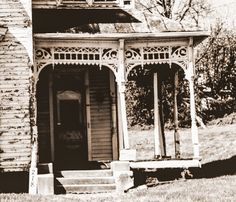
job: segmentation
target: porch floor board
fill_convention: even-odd
[[[149,161],[144,161],[134,162],[130,162],[130,167],[133,169],[156,169],[173,168],[184,168],[197,167],[201,167],[199,160],[192,159],[190,160],[167,160]]]

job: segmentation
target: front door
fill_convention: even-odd
[[[64,77],[63,83],[66,85],[60,84],[61,87],[56,90],[57,119],[56,128],[55,138],[56,142],[56,167],[59,169],[81,169],[86,164],[87,160],[87,142],[85,126],[85,115],[83,89],[81,86],[76,86],[82,83],[76,82],[76,78],[73,85],[67,85],[74,79],[72,77],[70,81],[65,81]]]

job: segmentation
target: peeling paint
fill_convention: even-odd
[[[9,27],[9,32],[17,39],[18,43],[24,46],[28,54],[28,56],[30,60],[31,64],[33,64],[33,52],[32,31],[32,27],[23,28],[13,27]]]
[[[16,159],[14,158],[5,158],[7,159],[3,159],[3,161],[14,161]]]
[[[29,0],[20,0],[20,1],[22,5],[25,9],[26,13],[27,13],[29,18],[30,18],[31,21],[32,19],[32,2]]]

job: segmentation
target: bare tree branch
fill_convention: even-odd
[[[217,28],[214,32],[214,36],[208,39],[210,40],[209,43],[209,44],[213,44],[214,42],[220,34],[223,28],[222,23],[220,23]],[[201,54],[201,58],[200,56],[195,62],[195,64],[198,64],[209,50],[210,50],[211,47],[209,46],[205,49],[204,53]]]
[[[184,6],[186,7],[184,11],[181,15],[179,21],[181,22],[185,17],[187,13],[188,13],[192,6],[192,0],[189,0],[187,5]]]

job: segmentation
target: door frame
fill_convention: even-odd
[[[53,73],[52,69],[49,73],[49,80],[48,78],[49,86],[49,108],[50,126],[50,132],[51,154],[51,159],[54,164],[55,161],[55,128],[54,123],[55,125],[54,114],[54,90],[53,85],[54,81]]]
[[[55,155],[56,157],[56,146],[55,131],[57,123],[57,119],[58,107],[58,100],[56,92],[55,81],[54,77],[55,73],[52,69],[49,73],[49,80],[48,78],[49,86],[49,116],[50,124],[49,122],[50,128],[50,136],[51,156],[51,160],[54,164],[56,160]],[[85,78],[83,82],[84,82],[84,86],[81,88],[83,89],[82,96],[83,113],[84,119],[83,117],[84,126],[85,140],[87,136],[88,138],[88,128],[87,119],[88,121],[87,114],[88,114],[87,111],[86,107],[87,97],[86,81],[86,75],[88,71],[89,70],[86,70],[83,77]],[[74,74],[72,73],[67,73],[72,75]],[[89,151],[85,151],[88,153],[89,153]],[[86,147],[89,148],[89,146]],[[87,143],[88,145],[88,140]]]
[[[87,155],[88,161],[92,161],[92,143],[91,120],[91,115],[90,110],[91,112],[90,97],[90,88],[89,69],[86,69],[84,73],[84,92],[83,97],[84,107],[84,121],[85,131],[87,138]],[[111,95],[111,99],[113,100],[111,104],[111,111],[112,133],[111,131],[112,139],[112,144],[113,160],[118,160],[118,152],[119,148],[118,141],[118,130],[117,126],[120,124],[118,124],[117,115],[117,108],[118,106],[116,94],[116,85],[114,73],[110,71],[109,76],[110,84],[109,85]],[[50,128],[50,138],[51,144],[50,142],[51,150],[51,159],[54,164],[55,162],[55,149],[56,145],[55,136],[56,116],[56,108],[55,97],[54,72],[52,69],[49,73],[49,106]]]

